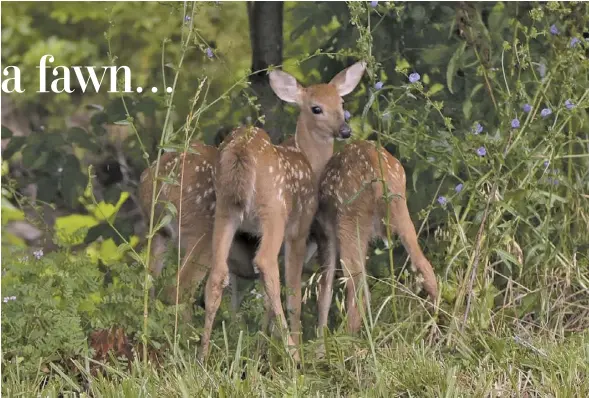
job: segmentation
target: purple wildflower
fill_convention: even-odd
[[[374,87],[377,91],[378,90],[382,89],[383,85],[384,85],[382,81],[380,81],[378,82],[374,85]]]
[[[461,192],[463,188],[463,184],[461,183],[460,183],[456,185],[455,190],[456,193],[460,193]]]
[[[547,168],[549,167],[550,163],[550,161],[549,160],[545,160],[543,163],[544,167]]]
[[[350,119],[351,117],[351,115],[349,111],[347,110],[345,110],[344,113],[344,117],[346,121]]]
[[[209,47],[208,47],[205,52],[206,52],[206,56],[209,58],[213,58],[214,54],[212,49]]]
[[[545,109],[542,109],[541,114],[542,117],[546,117],[550,115],[552,113],[551,109],[547,108],[543,108]]]
[[[473,133],[476,135],[480,134],[483,130],[483,126],[479,123],[477,122],[474,127]]]
[[[410,83],[415,83],[419,81],[420,79],[420,77],[419,73],[414,72],[409,75],[409,79]]]
[[[531,105],[526,103],[526,104],[523,105],[523,110],[525,113],[529,113],[532,109],[532,106]]]
[[[186,17],[185,15],[185,21],[188,22],[191,20],[191,17],[187,15]]]
[[[439,204],[443,206],[446,205],[447,201],[447,198],[443,196],[439,196],[437,200]]]
[[[547,177],[546,180],[546,181],[548,184],[557,185],[559,184],[559,182],[558,178]]]
[[[511,127],[515,129],[519,128],[520,127],[520,123],[519,119],[516,118],[511,121]]]
[[[559,34],[559,30],[555,24],[554,24],[550,26],[550,33],[553,35],[557,35]]]
[[[572,110],[576,105],[569,99],[568,98],[565,102],[565,106],[568,110]]]
[[[378,2],[379,1],[371,1],[370,3],[371,7],[375,8],[376,6],[377,8]]]
[[[44,253],[43,254],[43,249],[39,249],[39,250],[33,252],[33,254],[37,260],[41,259],[43,257]]]
[[[477,155],[482,157],[486,155],[487,153],[486,148],[483,146],[479,148],[476,151]]]
[[[572,48],[576,46],[580,41],[580,39],[576,37],[573,37],[570,42],[570,47]]]

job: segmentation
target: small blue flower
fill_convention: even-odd
[[[544,167],[547,168],[549,167],[550,163],[550,161],[549,160],[545,160],[543,163]]]
[[[511,127],[515,129],[519,128],[520,127],[520,123],[519,119],[516,118],[511,121]]]
[[[344,117],[346,121],[350,119],[351,117],[351,115],[349,111],[347,110],[345,110],[344,113]]]
[[[409,75],[409,79],[410,83],[415,83],[419,81],[420,79],[420,77],[419,73],[414,72]]]
[[[531,105],[526,103],[526,104],[523,105],[523,110],[525,113],[529,113],[532,109],[532,106]]]
[[[551,25],[550,29],[550,33],[553,35],[557,35],[559,34],[559,30],[555,24],[554,24],[552,25]]]
[[[473,132],[476,135],[480,134],[483,130],[483,126],[479,123],[477,122],[474,127]]]
[[[547,177],[546,180],[546,181],[548,184],[557,185],[559,184],[559,182],[558,178]]]
[[[552,112],[551,109],[547,108],[543,108],[541,112],[541,116],[545,118],[545,117],[549,116]]]
[[[39,250],[33,252],[33,254],[37,260],[41,259],[43,257],[44,253],[43,254],[43,249],[39,249]]]
[[[374,87],[377,91],[378,90],[382,89],[383,85],[384,85],[383,82],[380,81],[378,82],[374,85]]]
[[[187,15],[186,17],[185,15],[185,21],[188,22],[191,20],[191,17]]]
[[[446,205],[447,201],[447,198],[443,196],[439,196],[437,200],[439,204],[443,206]]]
[[[214,56],[213,50],[211,48],[207,48],[206,51],[206,56],[209,58],[213,58]]]
[[[375,8],[376,6],[377,8],[378,2],[379,1],[371,1],[370,3],[371,7]]]
[[[486,148],[483,146],[479,148],[476,151],[477,155],[482,157],[486,155],[487,153]]]
[[[571,110],[577,106],[569,99],[568,98],[565,102],[565,107],[569,110]]]
[[[570,42],[570,47],[572,48],[576,46],[580,41],[580,39],[576,37],[573,37]]]
[[[463,188],[463,184],[461,183],[460,183],[456,185],[455,190],[456,193],[460,193],[461,192]]]

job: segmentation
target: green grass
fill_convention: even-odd
[[[415,324],[405,322],[400,324],[379,324],[373,331],[374,356],[366,336],[353,337],[336,332],[325,338],[327,349],[325,356],[320,358],[316,355],[319,342],[311,340],[305,343],[302,369],[296,368],[280,344],[254,332],[240,336],[235,324],[218,330],[215,349],[205,367],[196,362],[195,345],[179,352],[175,358],[170,356],[161,363],[146,365],[136,359],[129,372],[123,363],[110,361],[111,365],[99,365],[88,359],[72,360],[72,370],[65,372],[54,366],[46,373],[39,372],[34,379],[24,379],[19,372],[19,365],[7,365],[3,370],[2,395],[8,397],[56,397],[67,392],[77,392],[96,397],[117,397],[280,396],[335,396],[476,397],[532,397],[589,397],[589,333],[574,334],[564,338],[554,338],[548,333],[535,333],[523,323],[512,324],[509,329],[479,331],[473,330],[462,334],[436,328],[416,330]],[[91,375],[89,368],[102,368],[102,374]],[[267,342],[261,352],[259,342]],[[78,379],[68,376],[77,373]]]

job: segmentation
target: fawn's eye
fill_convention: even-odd
[[[313,113],[317,115],[323,113],[323,111],[321,107],[317,106],[312,106],[311,109]]]

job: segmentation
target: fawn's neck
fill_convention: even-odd
[[[314,174],[318,178],[319,178],[329,160],[333,154],[334,139],[330,136],[326,138],[322,137],[318,134],[313,134],[312,130],[308,128],[307,124],[304,119],[298,119],[295,136],[296,144],[306,157],[310,164]]]

